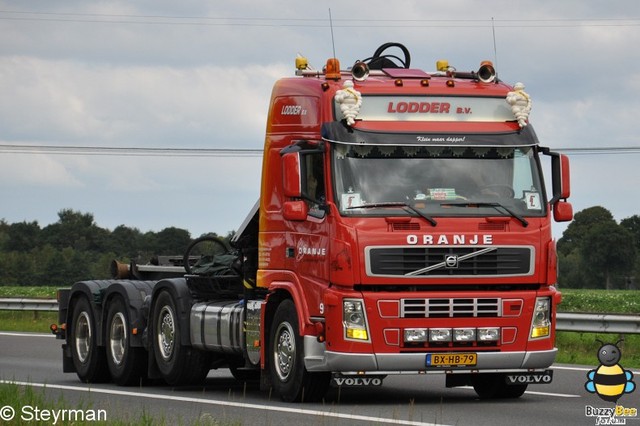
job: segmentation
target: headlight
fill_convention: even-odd
[[[551,298],[545,297],[543,298],[536,298],[536,303],[534,308],[530,338],[538,338],[547,337],[550,335],[551,313]]]
[[[472,328],[458,328],[453,330],[454,334],[454,339],[452,339],[456,342],[471,342],[476,340],[476,329]]]
[[[477,340],[480,342],[496,342],[500,340],[500,328],[494,327],[488,328],[477,328]]]
[[[345,338],[349,339],[362,340],[368,341],[368,330],[364,306],[364,302],[360,299],[343,299],[343,325],[345,332]]]
[[[413,328],[409,329],[404,329],[404,340],[406,343],[425,342],[428,340],[428,330],[424,328]]]
[[[430,328],[429,331],[429,341],[434,343],[439,342],[450,342],[452,339],[452,333],[451,329],[439,328]]]

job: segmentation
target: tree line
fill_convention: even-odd
[[[79,280],[109,278],[111,261],[115,259],[127,263],[132,260],[146,264],[153,256],[166,255],[182,255],[192,240],[189,230],[173,227],[168,227],[158,232],[142,232],[138,229],[121,225],[112,230],[99,227],[90,213],[83,213],[66,208],[58,213],[58,221],[42,228],[37,221],[8,224],[5,220],[0,220],[0,285],[21,286],[67,286]]]
[[[618,224],[609,210],[600,206],[594,206],[578,212],[557,243],[559,270],[558,285],[563,288],[626,289],[640,289],[640,216],[636,215],[623,219]]]
[[[58,221],[43,228],[35,221],[8,224],[5,220],[0,220],[0,285],[23,286],[67,286],[78,280],[108,278],[111,261],[115,259],[124,262],[135,261],[145,263],[154,256],[183,254],[192,240],[190,233],[185,229],[169,227],[157,232],[142,232],[136,228],[121,225],[112,230],[102,228],[97,225],[92,214],[65,209],[58,213]],[[634,289],[640,287],[637,283],[640,276],[640,216],[635,215],[617,222],[608,210],[600,206],[594,206],[578,212],[557,243],[559,270],[558,284],[560,288]],[[225,237],[230,238],[233,232]]]

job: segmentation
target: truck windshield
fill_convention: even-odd
[[[543,189],[534,147],[451,147],[384,146],[332,144],[335,199],[343,215],[399,215],[416,214],[416,209],[429,216],[485,216],[510,215],[520,218],[544,215],[546,200]]]

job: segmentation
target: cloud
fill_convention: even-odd
[[[230,142],[244,147],[253,146],[265,127],[268,98],[273,80],[284,73],[285,65],[255,65],[239,68],[210,65],[192,68],[125,66],[101,67],[67,61],[53,61],[27,57],[0,57],[0,69],[5,70],[0,81],[0,89],[5,96],[5,101],[0,103],[0,125],[4,129],[0,136],[5,139],[19,139],[38,140],[56,144],[127,146],[170,146],[174,147],[215,146],[229,146]]]
[[[71,171],[67,165],[55,158],[45,155],[39,154],[33,155],[0,153],[0,187],[36,187],[40,186],[48,188],[64,187],[77,189],[85,186],[81,180]]]
[[[533,100],[532,120],[543,145],[553,147],[638,146],[635,127],[640,86],[640,56],[634,55],[639,28],[636,20],[624,20],[638,10],[636,1],[598,2],[541,0],[535,3],[506,0],[486,0],[480,8],[474,0],[456,0],[441,4],[414,0],[402,1],[402,7],[384,0],[372,0],[364,7],[358,2],[304,2],[285,0],[218,2],[156,0],[91,2],[72,0],[64,2],[31,2],[2,7],[26,13],[0,12],[1,19],[0,64],[0,143],[86,146],[220,148],[262,148],[271,88],[277,78],[293,75],[294,56],[300,51],[319,70],[333,53],[328,17],[331,8],[335,49],[343,67],[370,56],[379,45],[388,41],[402,42],[410,49],[414,66],[432,72],[437,59],[445,58],[459,70],[476,69],[482,59],[495,59],[492,21],[494,17],[499,76],[508,82],[523,81]],[[181,225],[196,234],[210,230],[223,233],[238,226],[257,197],[260,186],[260,158],[199,158],[29,155],[0,153],[0,199],[13,201],[1,212],[10,221],[30,220],[55,221],[59,210],[66,207],[93,213],[101,226],[131,225],[144,230]],[[576,156],[572,176],[575,208],[598,204],[611,207],[616,218],[632,212],[638,198],[636,156]]]

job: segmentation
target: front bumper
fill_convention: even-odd
[[[319,343],[314,336],[305,336],[305,355],[304,360],[306,369],[311,372],[326,371],[347,373],[348,372],[372,372],[389,374],[406,372],[427,373],[495,371],[508,371],[538,369],[548,368],[554,361],[557,353],[557,348],[545,351],[493,352],[477,352],[477,365],[470,367],[440,368],[426,367],[426,352],[416,353],[383,353],[375,354],[335,352],[325,350],[324,343]]]

